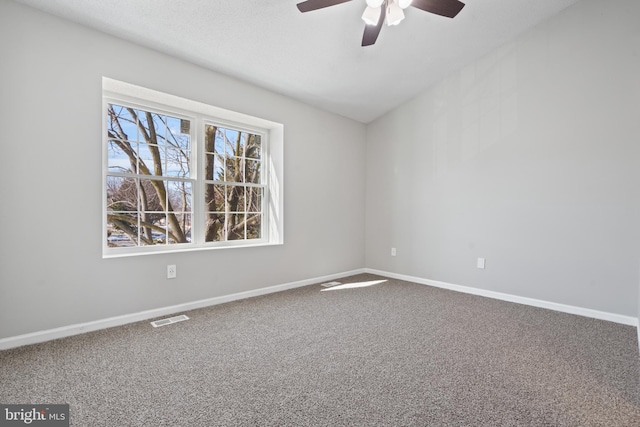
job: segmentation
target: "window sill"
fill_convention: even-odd
[[[281,242],[259,242],[261,243],[249,244],[230,244],[214,246],[197,246],[189,247],[180,245],[176,245],[176,247],[167,248],[163,248],[160,250],[156,250],[142,251],[138,250],[130,252],[116,253],[103,253],[103,259],[139,256],[156,255],[172,253],[179,253],[203,251],[231,249],[252,248],[275,246],[280,246],[284,244]]]

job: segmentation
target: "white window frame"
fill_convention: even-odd
[[[103,258],[214,249],[263,246],[283,244],[283,146],[284,130],[282,124],[190,100],[108,78],[103,76],[102,130],[103,165],[102,170],[102,249]],[[192,182],[192,231],[190,243],[181,243],[158,245],[123,247],[109,247],[107,241],[107,190],[108,162],[107,109],[109,104],[124,105],[190,120],[191,124],[190,128],[192,173],[188,181]],[[262,200],[262,230],[260,239],[239,240],[204,242],[204,180],[202,174],[204,167],[204,132],[205,124],[212,124],[222,127],[261,135],[261,184],[265,188]]]

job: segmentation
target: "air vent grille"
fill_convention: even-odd
[[[153,327],[158,327],[167,325],[190,319],[185,315],[178,315],[180,316],[175,316],[170,318],[162,319],[151,322],[150,322]]]
[[[321,286],[326,287],[331,287],[341,285],[341,283],[337,281],[334,281],[330,282],[321,284]]]

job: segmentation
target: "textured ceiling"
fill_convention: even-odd
[[[365,0],[358,0],[303,14],[296,9],[296,0],[14,0],[57,15],[277,92],[329,111],[366,123],[392,109],[438,81],[448,73],[467,64],[579,0],[461,0],[467,5],[455,19],[448,19],[410,7],[405,12],[406,18],[399,26],[383,28],[376,44],[365,48],[360,46],[364,24],[360,17],[365,7]]]

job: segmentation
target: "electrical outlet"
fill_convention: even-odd
[[[176,269],[176,265],[167,265],[167,278],[170,279],[176,278],[177,271]]]
[[[396,256],[396,248],[391,248],[391,256]]]
[[[483,258],[478,258],[477,261],[477,268],[480,269],[484,269],[485,267],[485,259]]]

